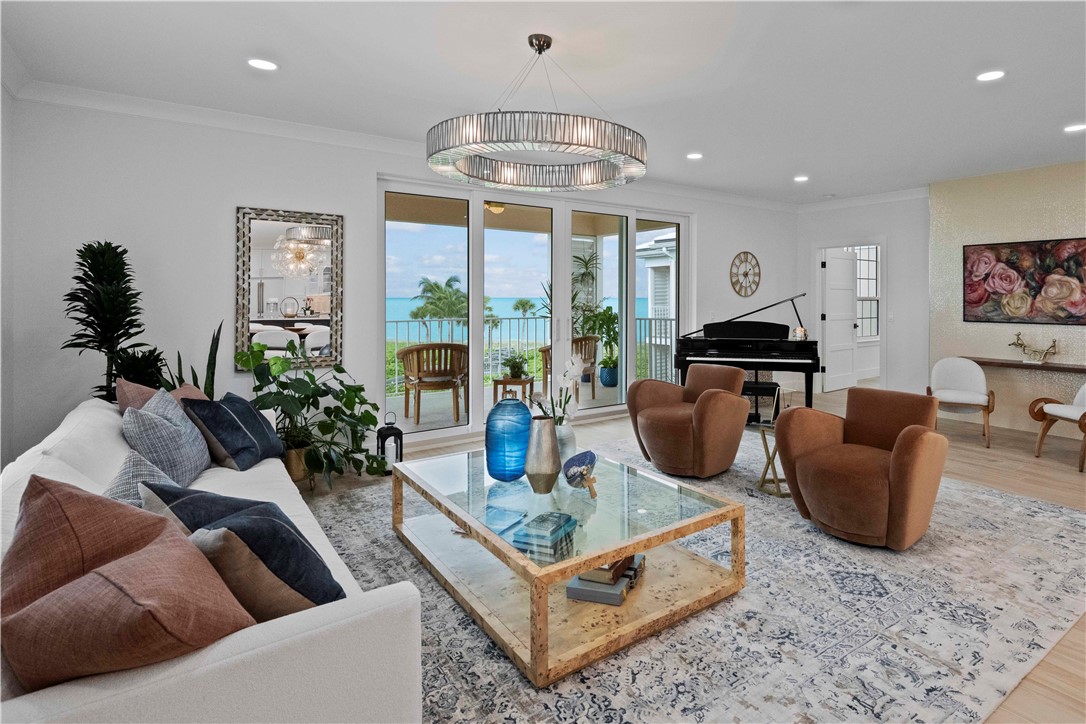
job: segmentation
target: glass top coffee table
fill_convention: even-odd
[[[533,494],[526,478],[500,483],[486,475],[484,452],[480,450],[398,463],[393,468],[393,528],[400,539],[536,686],[544,687],[739,591],[745,584],[745,533],[743,505],[601,457],[595,467],[597,498],[592,500],[587,489],[570,487],[562,475],[550,495]],[[565,586],[572,577],[636,553],[645,553],[646,571],[620,607],[566,599]],[[513,544],[523,525],[547,513],[565,513],[577,522],[558,545],[524,552]],[[696,554],[674,541],[728,521],[731,525],[730,568]],[[404,520],[403,496],[405,484],[437,510],[433,513]]]

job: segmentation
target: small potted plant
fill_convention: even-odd
[[[585,327],[588,332],[599,336],[603,349],[603,355],[599,362],[601,384],[606,387],[615,387],[618,383],[618,358],[617,354],[619,337],[619,316],[610,305],[605,308],[585,317]]]
[[[523,379],[528,361],[525,355],[519,352],[510,355],[503,360],[503,365],[508,371],[508,376],[513,379]]]

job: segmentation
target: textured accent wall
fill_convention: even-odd
[[[929,196],[931,228],[929,258],[930,320],[929,345],[930,363],[947,356],[974,356],[1022,360],[1021,351],[1007,347],[1018,331],[1028,346],[1045,348],[1055,337],[1059,353],[1052,361],[1086,365],[1086,328],[1078,326],[962,322],[962,247],[970,244],[1086,237],[1086,163],[1073,163],[931,184]],[[1070,402],[1078,388],[1086,381],[1086,375],[988,367],[985,371],[990,388],[996,392],[996,409],[991,422],[995,426],[1034,431],[1039,425],[1028,416],[1027,404],[1037,397],[1048,396]],[[1056,425],[1049,434],[1076,437],[1078,433],[1073,424]],[[940,412],[943,417],[979,421],[979,415],[966,416]]]

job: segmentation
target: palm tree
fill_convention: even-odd
[[[518,298],[513,305],[513,310],[521,313],[524,320],[525,339],[527,336],[527,324],[526,319],[527,315],[535,310],[537,306],[535,302],[527,298]]]
[[[450,341],[452,337],[452,331],[455,325],[462,324],[468,313],[468,304],[467,293],[460,288],[461,281],[458,276],[454,275],[447,278],[444,283],[425,277],[421,278],[418,283],[420,293],[412,299],[422,301],[421,305],[411,312],[411,319],[437,319],[439,324],[439,338],[443,338],[443,325],[445,320],[451,320],[450,331]],[[429,327],[427,333],[429,342]]]
[[[145,330],[141,321],[140,292],[135,289],[132,271],[127,260],[127,249],[109,242],[94,241],[85,244],[77,250],[76,274],[73,278],[76,284],[64,297],[67,317],[76,321],[80,327],[61,347],[78,349],[80,354],[87,349],[100,352],[106,356],[105,382],[95,388],[100,398],[111,402],[115,400],[115,366],[118,354],[127,342],[140,335]],[[147,346],[141,343],[129,345],[128,349]]]
[[[500,327],[501,323],[501,319],[495,315],[490,296],[484,296],[484,323],[486,327],[488,335],[488,342],[487,346],[488,352],[493,348],[492,336],[495,329]]]

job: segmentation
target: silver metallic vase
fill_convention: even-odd
[[[527,453],[524,470],[534,492],[540,494],[549,494],[553,489],[561,471],[561,463],[556,432],[553,418],[545,416],[536,416],[531,419]]]

